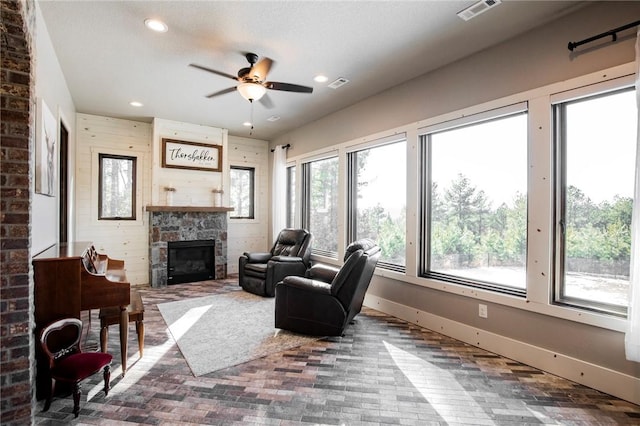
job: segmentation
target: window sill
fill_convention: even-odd
[[[533,301],[525,298],[498,293],[438,280],[409,276],[395,272],[376,268],[375,276],[416,285],[434,290],[445,292],[481,301],[489,302],[540,314],[589,325],[601,328],[624,333],[626,329],[627,320],[626,319],[600,313],[583,310],[577,308]]]

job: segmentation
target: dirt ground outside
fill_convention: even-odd
[[[629,279],[618,278],[582,273],[568,273],[565,291],[565,296],[602,303],[607,303],[622,306],[628,306],[629,286]],[[437,270],[437,272],[477,280],[509,286],[520,289],[526,289],[526,272],[524,268],[512,267],[481,267],[477,268]]]

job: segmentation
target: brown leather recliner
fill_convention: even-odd
[[[269,252],[256,252],[252,253],[246,252],[239,258],[239,284],[246,291],[263,296],[274,297],[275,285],[287,276],[304,276],[310,266],[311,246],[313,237],[307,230],[286,228],[280,232],[273,246]]]
[[[287,277],[275,286],[275,327],[309,335],[332,336],[342,335],[345,328],[361,310],[364,298],[381,253],[380,249],[373,240],[364,239],[351,243],[346,250],[343,266],[339,269],[324,265],[315,265],[310,268],[308,277]]]

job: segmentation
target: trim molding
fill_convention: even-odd
[[[367,294],[364,301],[365,306],[393,316],[419,326],[514,360],[589,387],[625,400],[640,405],[640,378],[625,374],[572,357],[561,354],[484,330],[438,316],[404,305],[375,296]]]

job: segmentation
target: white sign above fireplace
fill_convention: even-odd
[[[164,138],[162,140],[162,167],[169,168],[188,169],[206,171],[221,172],[222,145],[212,145],[203,143],[183,141]]]

